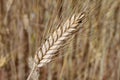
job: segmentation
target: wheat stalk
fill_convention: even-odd
[[[64,27],[60,27],[55,31],[54,31],[52,35],[49,36],[48,40],[45,41],[45,42],[40,49],[36,52],[35,57],[35,65],[29,76],[27,80],[29,80],[29,79],[31,75],[35,69],[35,68],[40,67],[41,67],[46,64],[50,62],[52,59],[52,58],[58,51],[62,46],[64,43],[65,42],[77,31],[78,31],[80,27],[79,25],[82,21],[85,15],[83,14],[85,13],[80,13],[82,14],[74,15],[69,19],[67,20],[63,26]]]

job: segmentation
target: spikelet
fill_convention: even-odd
[[[68,19],[62,27],[60,26],[57,30],[53,32],[53,34],[49,36],[49,37],[41,47],[36,53],[35,56],[35,60],[37,67],[41,67],[46,64],[50,62],[51,61],[53,56],[55,56],[55,55],[64,43],[71,37],[72,37],[73,34],[77,31],[78,31],[78,30],[81,26],[78,25],[82,22],[82,21],[84,18],[85,14],[83,13],[82,13],[78,15],[74,15],[69,19]]]

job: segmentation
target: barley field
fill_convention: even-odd
[[[120,80],[120,0],[0,0],[0,80]]]

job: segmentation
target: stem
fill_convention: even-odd
[[[34,62],[34,64],[33,67],[28,77],[27,76],[27,80],[31,80],[30,79],[37,66]]]

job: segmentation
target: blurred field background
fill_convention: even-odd
[[[60,54],[50,63],[39,69],[38,72],[39,77],[33,74],[34,80],[120,80],[120,0],[0,0],[0,80],[26,80],[26,79],[29,74],[32,60],[29,59],[34,56],[37,49],[52,31],[49,33],[44,34],[51,26],[52,30],[56,29],[56,25],[63,21],[65,21],[67,17],[71,16],[74,13],[86,12],[86,20],[83,25],[83,27],[73,38],[66,46],[59,51]]]

